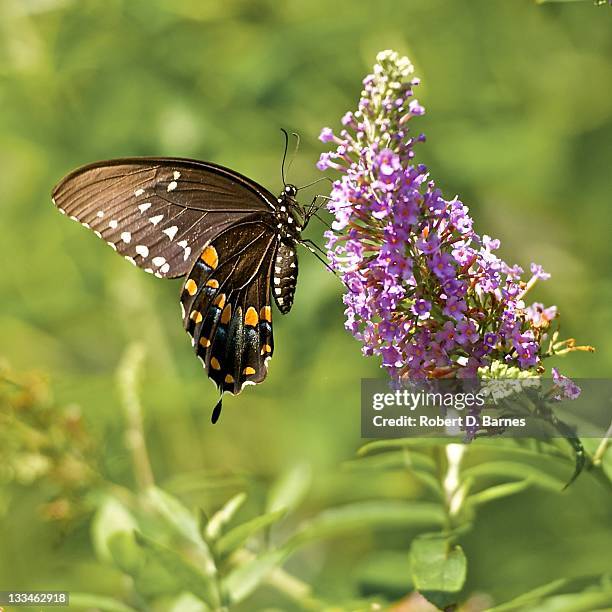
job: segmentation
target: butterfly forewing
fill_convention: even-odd
[[[194,260],[206,244],[222,231],[254,213],[272,217],[275,198],[267,190],[239,174],[214,164],[177,158],[130,158],[98,163],[83,167],[70,174],[55,187],[53,194],[54,202],[60,211],[88,227],[131,262],[160,277],[183,277],[191,268]]]
[[[245,384],[262,382],[266,375],[266,363],[273,351],[270,293],[270,275],[278,240],[273,228],[258,221],[244,221],[224,231],[205,247],[193,266],[183,287],[181,302],[183,307],[185,328],[192,337],[195,350],[208,372],[209,376],[221,390],[238,394]]]

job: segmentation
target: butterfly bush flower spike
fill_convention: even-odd
[[[540,265],[531,264],[531,277],[525,281],[520,266],[510,266],[495,254],[501,241],[476,232],[468,207],[457,196],[447,201],[424,165],[415,162],[415,148],[426,139],[412,129],[415,120],[426,111],[413,95],[419,83],[409,59],[389,50],[379,53],[373,72],[363,80],[363,89],[357,110],[344,114],[339,132],[324,128],[319,139],[332,147],[321,155],[318,166],[322,170],[332,169],[341,173],[334,183],[328,208],[335,216],[331,231],[326,232],[329,261],[345,283],[346,328],[362,343],[364,354],[379,356],[393,380],[453,377],[468,378],[502,366],[507,376],[510,371],[535,375],[543,373],[542,361],[548,356],[578,349],[572,341],[560,342],[552,328],[557,317],[557,308],[536,303],[526,307],[524,297],[537,282],[551,277]],[[570,380],[555,372],[556,384],[566,397],[576,392]]]

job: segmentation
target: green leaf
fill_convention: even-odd
[[[198,522],[193,514],[177,499],[163,490],[155,486],[149,488],[146,493],[146,498],[149,503],[154,509],[174,531],[197,546],[199,550],[212,560],[208,547],[204,541],[200,532]]]
[[[110,540],[118,533],[122,533],[131,534],[137,527],[136,521],[128,510],[116,498],[108,496],[103,500],[94,517],[92,523],[92,537],[94,548],[99,558],[107,562],[116,562],[110,547]]]
[[[310,466],[304,462],[293,466],[283,473],[270,489],[266,506],[266,513],[272,513],[281,510],[290,511],[297,507],[304,498],[310,487],[312,475]]]
[[[560,493],[564,486],[565,482],[540,470],[533,466],[523,462],[503,461],[488,461],[481,464],[463,469],[462,474],[464,479],[471,478],[477,479],[482,477],[509,478],[522,481],[529,477],[530,483],[555,492]]]
[[[443,509],[440,505],[432,503],[390,500],[386,501],[369,501],[353,503],[326,510],[306,523],[286,544],[289,548],[294,548],[314,540],[342,535],[357,530],[374,527],[387,528],[396,527],[432,526],[444,524],[445,516]]]
[[[232,571],[223,581],[224,591],[228,594],[230,603],[234,604],[243,600],[253,592],[269,574],[275,568],[280,567],[289,553],[288,549],[284,549],[269,551],[241,565]]]
[[[246,500],[247,496],[246,493],[242,492],[233,497],[218,511],[214,514],[208,522],[205,528],[205,535],[208,540],[215,540],[219,535],[224,525],[231,521],[235,514]]]
[[[190,593],[184,592],[186,593],[182,593],[168,604],[167,612],[207,612],[211,609],[200,600]]]
[[[141,548],[137,544],[135,538],[135,532],[118,531],[111,536],[108,541],[108,546],[115,564],[124,572],[132,576],[136,575],[143,566],[145,562],[145,558]]]
[[[435,438],[398,438],[396,439],[377,440],[368,443],[359,448],[357,452],[358,456],[363,456],[373,451],[402,448],[408,447],[413,448],[427,448],[445,445]]]
[[[282,509],[275,512],[269,512],[237,526],[219,538],[216,544],[217,553],[223,556],[229,554],[243,545],[251,537],[259,531],[265,528],[279,520],[285,515],[286,511]]]
[[[362,455],[356,460],[348,462],[344,465],[354,468],[368,468],[375,469],[398,468],[403,468],[433,472],[437,469],[435,462],[430,456],[417,452],[413,452],[407,448],[396,450],[391,450],[371,455]]]
[[[602,576],[586,576],[570,579],[558,579],[527,592],[510,601],[490,609],[489,612],[510,612],[528,610],[532,612],[590,612],[596,609],[604,609],[612,604],[612,586],[608,575]]]
[[[185,558],[175,551],[137,532],[136,540],[154,559],[180,583],[183,589],[192,593],[201,599],[208,605],[213,608],[219,603],[216,589],[215,576],[188,562]]]
[[[105,612],[136,612],[136,609],[129,606],[113,598],[86,593],[70,592],[70,608],[96,609]]]
[[[522,481],[513,482],[492,486],[476,493],[469,495],[465,503],[476,506],[521,492],[531,486],[529,478]]]
[[[457,597],[465,582],[467,567],[467,561],[461,547],[457,545],[453,546],[445,537],[437,535],[423,535],[414,540],[411,547],[411,566],[412,576],[415,588],[429,601],[440,608],[444,608],[457,602]]]

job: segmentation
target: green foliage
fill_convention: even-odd
[[[465,583],[467,568],[467,562],[463,551],[460,546],[454,545],[447,539],[436,534],[426,534],[414,539],[411,546],[411,563],[412,581],[416,589],[431,602],[440,608],[445,608],[452,604],[456,604],[458,595]]]

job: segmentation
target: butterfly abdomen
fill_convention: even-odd
[[[293,304],[298,272],[298,263],[295,245],[291,242],[287,242],[281,241],[278,246],[274,262],[273,281],[273,293],[275,301],[281,313],[285,314],[289,312]]]

